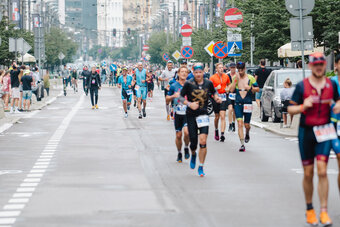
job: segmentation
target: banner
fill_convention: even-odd
[[[20,27],[20,0],[12,0],[12,4],[11,13],[12,21],[18,26],[16,27]]]
[[[41,18],[39,14],[32,14],[33,23],[33,27],[36,28],[42,27],[41,20]]]

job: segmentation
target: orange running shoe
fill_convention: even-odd
[[[320,215],[320,221],[323,227],[327,227],[332,226],[332,221],[329,216],[327,212],[326,211],[322,211]]]
[[[314,209],[310,209],[312,210],[307,210],[306,213],[306,223],[312,226],[317,226],[319,223],[317,217],[317,216]]]
[[[170,115],[167,115],[167,121],[170,121]]]

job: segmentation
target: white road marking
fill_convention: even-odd
[[[48,165],[45,165],[41,166],[33,166],[34,169],[44,169],[48,168]]]
[[[17,192],[34,192],[35,190],[35,188],[29,188],[23,187],[25,188],[19,188],[18,187]]]
[[[23,198],[19,199],[10,199],[8,203],[25,203],[29,202],[29,198]]]
[[[42,180],[39,178],[27,178],[22,181],[24,182],[31,183],[34,182],[32,183],[36,182],[40,182]]]
[[[7,130],[13,126],[14,125],[10,123],[6,123],[0,127],[0,133],[2,133]]]
[[[0,224],[14,224],[16,220],[15,218],[0,218]]]
[[[1,211],[0,213],[0,217],[15,217],[20,215],[21,211]]]
[[[37,187],[39,183],[23,183],[19,185],[21,186],[19,187]]]
[[[40,170],[34,169],[33,169],[29,172],[32,173],[45,173],[46,171],[47,170],[38,169]]]
[[[2,208],[5,210],[19,210],[24,209],[25,205],[26,204],[10,204],[6,205]]]
[[[38,159],[37,162],[50,162],[51,160],[51,158],[46,158],[42,159]]]
[[[27,174],[28,179],[29,178],[32,178],[43,177],[43,174]]]

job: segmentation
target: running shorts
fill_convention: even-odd
[[[187,119],[186,115],[180,115],[175,113],[174,122],[174,124],[176,132],[178,132],[182,131],[183,127],[187,127]]]
[[[249,124],[251,119],[252,113],[244,113],[244,105],[240,103],[235,103],[234,109],[235,111],[235,115],[238,122],[238,120],[242,120],[245,122],[243,123]]]

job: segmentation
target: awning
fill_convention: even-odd
[[[17,60],[18,62],[22,62],[22,59],[24,64],[25,63],[31,63],[36,62],[36,58],[33,56],[27,53],[23,56],[23,59],[22,57],[22,56],[19,56]]]
[[[301,51],[292,51],[291,48],[291,43],[288,43],[282,46],[278,49],[278,56],[279,58],[296,57],[301,56]],[[324,48],[322,47],[317,47],[312,51],[305,51],[304,53],[305,55],[309,55],[315,52],[319,52],[323,53],[324,52]]]

